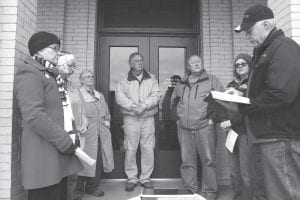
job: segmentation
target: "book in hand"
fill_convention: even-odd
[[[211,91],[212,98],[215,99],[223,101],[238,103],[246,104],[250,104],[250,102],[249,98],[235,95],[230,94],[222,92],[215,91]]]

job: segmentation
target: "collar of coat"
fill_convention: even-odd
[[[234,82],[240,85],[241,84],[247,83],[248,81],[248,77],[246,78],[245,79],[241,81],[240,79],[236,78],[234,78],[233,82]]]
[[[184,77],[182,81],[179,83],[182,84],[186,85],[190,87],[192,84],[196,84],[201,82],[204,81],[209,80],[209,78],[208,74],[204,68],[199,75],[199,77],[197,81],[193,83],[191,83],[189,82],[189,78],[190,74]]]
[[[35,67],[36,68],[41,71],[46,71],[47,69],[38,62],[31,57],[29,56],[26,57],[24,62],[27,64],[31,64],[30,65]]]
[[[277,38],[281,36],[284,36],[284,32],[280,29],[281,30],[277,30],[275,27],[270,33],[266,39],[260,47],[256,49],[254,49],[254,55],[256,55],[260,56],[273,41]]]
[[[85,102],[94,102],[101,99],[101,96],[99,92],[94,89],[93,88],[94,96],[92,96],[83,86],[82,88],[81,86],[80,91],[82,95],[84,103]]]
[[[135,75],[134,76],[133,71],[131,68],[130,71],[129,70],[127,80],[129,81],[133,81],[137,80],[139,82],[141,82],[145,79],[147,79],[151,78],[150,74],[144,69],[143,70],[143,76],[141,80],[142,81],[139,81]]]

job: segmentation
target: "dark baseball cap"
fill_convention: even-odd
[[[268,7],[264,5],[255,5],[251,7],[245,12],[243,17],[242,24],[238,26],[233,30],[238,33],[242,31],[246,31],[252,27],[256,22],[267,19],[273,19],[274,17],[274,15],[271,9]]]

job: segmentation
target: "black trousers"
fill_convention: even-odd
[[[92,177],[78,176],[76,188],[77,191],[79,191],[87,193],[91,193],[97,190],[100,184],[101,179],[102,167],[102,151],[100,137],[98,137],[98,148],[97,155],[96,168],[95,177]]]
[[[46,187],[36,189],[32,189],[28,190],[28,199],[26,200],[66,200],[67,198],[67,177],[65,177],[58,183],[57,184]]]

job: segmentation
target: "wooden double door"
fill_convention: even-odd
[[[170,95],[172,91],[170,80],[172,76],[177,75],[181,77],[185,74],[186,59],[193,54],[197,54],[198,44],[196,37],[170,37],[134,36],[100,36],[99,40],[96,71],[97,81],[96,88],[103,93],[108,103],[112,117],[111,126],[112,139],[114,151],[115,169],[112,173],[104,174],[102,178],[113,179],[121,179],[126,178],[124,170],[124,157],[125,153],[123,143],[124,133],[122,127],[122,115],[118,106],[115,101],[115,89],[117,82],[122,74],[127,74],[130,68],[128,62],[129,55],[134,52],[140,52],[144,57],[144,65],[146,70],[155,75],[158,81],[162,95],[159,105],[159,112],[155,117],[156,121],[155,125],[156,131],[155,164],[152,178],[160,178],[167,179],[180,177],[180,166],[181,162],[180,149],[177,134],[176,122],[172,120],[171,114],[168,108],[170,104]],[[141,155],[137,153],[138,162]]]

